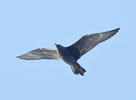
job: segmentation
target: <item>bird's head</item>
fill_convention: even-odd
[[[57,48],[61,48],[62,46],[60,44],[56,44],[55,42],[55,44]]]
[[[56,44],[55,42],[55,46],[58,46],[60,44]]]
[[[59,44],[57,44],[55,43],[57,51],[57,53],[58,51],[60,58],[62,54],[61,54],[63,49],[63,48],[64,47]]]

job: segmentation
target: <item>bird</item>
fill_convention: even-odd
[[[90,34],[85,35],[81,37],[81,38],[71,45],[66,47],[62,46],[63,45],[57,44],[55,42],[56,50],[52,49],[45,48],[41,48],[35,49],[24,54],[20,56],[18,56],[16,57],[24,60],[38,60],[42,59],[55,60],[62,60],[66,63],[69,64],[72,70],[75,75],[79,75],[78,74],[83,76],[86,71],[86,70],[76,61],[82,57],[80,56],[82,56],[92,49],[98,44],[108,39],[117,33],[120,29],[121,28],[117,28],[109,31],[101,32]]]

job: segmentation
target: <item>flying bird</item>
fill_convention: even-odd
[[[81,68],[80,64],[78,64],[77,60],[83,55],[93,48],[98,44],[108,39],[114,35],[118,32],[120,28],[118,28],[116,29],[104,32],[97,33],[84,35],[84,36],[79,39],[78,41],[71,45],[67,47],[65,47],[59,44],[55,44],[56,46],[56,50],[49,49],[45,48],[39,48],[26,53],[27,54],[20,55],[22,56],[18,56],[16,57],[24,60],[34,60],[47,59],[62,60],[68,64],[69,64],[74,74],[76,74],[85,75],[83,74],[87,71],[82,67]]]

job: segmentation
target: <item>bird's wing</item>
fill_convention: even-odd
[[[116,29],[104,32],[91,34],[86,35],[82,37],[76,42],[70,46],[68,47],[67,48],[69,52],[73,55],[76,60],[77,60],[83,55],[93,48],[99,43],[104,41],[108,39],[117,33],[120,28],[118,28]]]
[[[22,59],[27,60],[34,60],[47,59],[54,59],[59,60],[60,59],[58,55],[56,50],[49,49],[45,48],[40,48],[38,49],[33,50],[29,52],[27,52],[27,53],[20,56],[18,56],[16,57]]]

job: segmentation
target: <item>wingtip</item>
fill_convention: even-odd
[[[23,59],[22,56],[16,56],[16,58]]]
[[[111,30],[112,33],[112,31],[116,33],[120,30],[120,29],[121,28],[118,28]]]
[[[119,31],[120,29],[121,28],[117,28],[113,30]]]
[[[16,56],[16,58],[19,58],[19,56]]]
[[[16,56],[16,58],[20,58],[20,56]]]
[[[120,28],[117,28],[117,30],[120,30]]]
[[[15,57],[23,60],[29,60],[29,58],[27,54],[25,54],[23,55],[17,56]]]

